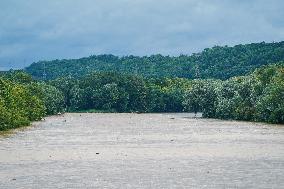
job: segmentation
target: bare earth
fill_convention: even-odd
[[[284,188],[284,126],[255,123],[191,118],[191,114],[64,114],[66,115],[49,117],[45,121],[36,123],[31,127],[15,131],[15,133],[0,136],[0,188],[6,189],[23,188],[51,188],[165,188]]]

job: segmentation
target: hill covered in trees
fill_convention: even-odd
[[[141,57],[129,56],[120,58],[112,55],[103,55],[73,60],[59,60],[35,63],[25,69],[30,75],[21,71],[0,72],[0,131],[27,125],[32,121],[41,119],[46,115],[53,115],[63,111],[75,112],[82,111],[129,112],[203,112],[203,116],[209,118],[231,119],[253,121],[259,121],[284,124],[284,61],[279,61],[284,59],[284,42],[278,43],[263,43],[244,45],[238,45],[234,47],[214,47],[210,49],[206,49],[201,53],[188,56],[182,55],[178,57],[155,55],[148,57]],[[46,80],[42,80],[43,73],[46,73]]]
[[[206,48],[200,53],[189,55],[181,55],[177,57],[164,56],[160,55],[145,56],[141,57],[135,56],[128,56],[120,57],[112,55],[104,55],[92,56],[85,58],[64,60],[42,61],[33,64],[25,69],[25,71],[31,74],[36,79],[43,79],[45,74],[47,80],[68,76],[78,78],[86,75],[95,71],[100,72],[117,72],[127,74],[133,74],[145,77],[152,78],[166,77],[171,78],[175,77],[193,79],[199,78],[206,79],[212,78],[224,80],[235,76],[239,76],[249,74],[259,67],[284,60],[284,40],[283,42],[273,43],[258,43],[243,45],[237,45],[233,47],[223,46],[225,47],[216,46],[212,48]]]

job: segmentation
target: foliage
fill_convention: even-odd
[[[209,79],[205,80],[201,79],[191,80],[179,78],[143,78],[139,76],[122,74],[110,72],[101,73],[95,72],[77,80],[69,80],[68,88],[63,87],[66,102],[70,102],[70,105],[64,105],[71,111],[79,111],[93,109],[114,112],[180,112],[184,111],[197,112],[202,112],[204,117],[226,119],[231,119],[253,121],[261,121],[275,123],[283,123],[283,109],[284,97],[283,93],[284,87],[283,80],[283,63],[279,63],[261,67],[248,76],[240,76],[231,78],[227,80],[217,80]],[[57,86],[64,86],[66,79],[57,79],[56,82],[50,81]]]
[[[187,89],[187,90],[184,94],[184,99],[182,103],[183,103],[185,110],[197,113],[198,112],[202,112],[204,117],[210,117],[215,114],[215,106],[214,102],[216,101],[217,95],[216,90],[218,89],[220,82],[213,80],[194,80],[192,83],[191,87]]]
[[[47,114],[54,114],[58,112],[62,107],[60,103],[61,99],[63,100],[63,96],[59,90],[52,86],[37,83],[32,80],[31,76],[23,72],[15,71],[17,72],[12,72],[1,77],[0,78],[0,130],[5,130],[22,126],[28,125],[32,121],[39,120]]]
[[[45,109],[44,105],[40,99],[36,96],[32,94],[31,90],[27,86],[20,84],[11,82],[11,81],[0,78],[0,130],[4,130],[21,126],[27,125],[32,121],[41,119],[45,113]]]
[[[64,96],[62,92],[54,86],[48,85],[45,83],[39,83],[38,85],[39,89],[40,87],[41,93],[39,96],[42,100],[45,106],[47,115],[53,115],[59,113],[64,112],[65,107],[64,100]]]
[[[146,87],[145,82],[143,78],[133,76],[123,75],[112,73],[93,73],[78,81],[78,84],[74,85],[71,90],[71,105],[70,110],[89,109],[98,109],[107,110],[114,109],[119,112],[134,111],[140,111],[144,112],[146,109]]]
[[[257,43],[245,45],[239,45],[232,47],[225,46],[223,47],[216,46],[212,48],[207,48],[200,53],[197,53],[190,56],[186,55],[181,55],[177,57],[164,56],[160,55],[144,56],[143,57],[133,56],[118,57],[113,55],[105,55],[91,56],[87,58],[64,60],[43,61],[34,63],[25,70],[37,79],[43,79],[43,74],[47,73],[47,79],[54,79],[62,77],[69,77],[80,78],[95,71],[102,72],[117,72],[127,74],[134,74],[149,78],[174,78],[178,77],[181,78],[196,79],[200,78],[204,79],[208,79],[212,78],[225,80],[235,76],[245,75],[264,65],[266,65],[284,60],[284,42],[274,43]]]
[[[255,77],[259,79],[261,84],[262,87],[263,85],[263,90],[261,95],[259,99],[257,99],[256,104],[257,114],[256,116],[257,120],[269,122],[274,123],[284,123],[284,63],[276,65],[271,65],[266,68],[258,69],[255,73]]]
[[[72,102],[70,101],[71,99],[72,91],[71,91],[73,86],[77,84],[76,82],[77,82],[76,80],[69,77],[61,77],[63,78],[58,78],[54,80],[47,82],[48,85],[51,85],[55,87],[62,92],[62,93],[64,97],[64,101],[65,109],[68,107],[70,107]]]
[[[284,63],[279,63],[266,66],[258,69],[249,76],[245,76],[235,77],[225,81],[218,80],[214,81],[198,80],[193,82],[193,84],[185,94],[183,103],[187,111],[202,111],[206,117],[225,119],[231,119],[253,121],[261,121],[273,123],[284,123]]]
[[[148,79],[133,75],[127,75],[110,72],[101,73],[95,72],[77,80],[68,80],[68,87],[61,87],[66,85],[66,78],[57,79],[48,83],[52,85],[59,86],[65,97],[65,105],[69,111],[76,111],[92,109],[105,110],[120,112],[178,112],[183,111],[183,107],[182,103],[183,97],[183,93],[190,84],[190,80],[178,78],[172,79],[166,78],[152,79]]]
[[[40,120],[43,116],[56,114],[65,110],[77,112],[180,112],[184,111],[197,112],[202,112],[204,117],[213,118],[268,122],[273,123],[284,123],[284,62],[272,63],[284,60],[284,42],[279,43],[261,43],[245,45],[238,45],[234,47],[214,47],[210,49],[206,49],[201,53],[185,56],[173,57],[158,55],[140,57],[130,56],[120,58],[112,55],[105,55],[93,56],[76,60],[59,60],[35,63],[25,69],[33,76],[22,71],[0,72],[0,131],[26,125],[35,120]],[[40,80],[45,66],[48,81],[35,81],[31,76]]]

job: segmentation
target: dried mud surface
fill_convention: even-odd
[[[256,123],[194,118],[192,114],[68,114],[59,116],[52,116],[41,122],[34,123],[33,126],[11,132],[0,136],[0,188],[6,189],[23,188],[109,188],[226,188],[284,188],[284,126]]]

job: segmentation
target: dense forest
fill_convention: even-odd
[[[43,61],[35,63],[25,69],[30,74],[36,79],[54,79],[67,76],[79,78],[95,71],[102,72],[108,72],[113,71],[126,74],[133,74],[149,78],[160,78],[164,77],[173,78],[177,77],[182,78],[195,79],[199,78],[206,79],[212,78],[225,80],[235,76],[239,76],[248,74],[252,72],[257,68],[269,64],[284,61],[284,41],[277,43],[258,43],[243,45],[238,45],[233,47],[223,46],[225,47],[216,46],[212,48],[208,48],[200,53],[197,53],[190,56],[186,55],[181,55],[177,57],[164,56],[160,55],[144,56],[145,57],[131,56],[119,57],[112,55],[105,55],[91,56],[87,58],[65,60]]]
[[[253,121],[261,121],[273,123],[284,123],[284,63],[282,62],[277,64],[273,64],[256,69],[251,75],[234,77],[227,80],[201,79],[192,80],[177,78],[154,78],[149,79],[131,75],[124,75],[116,73],[92,73],[80,79],[61,78],[49,82],[49,84],[54,86],[63,92],[65,99],[65,107],[70,111],[87,110],[94,109],[115,112],[180,112],[184,111],[191,112],[203,112],[203,116],[209,118],[231,119]]]
[[[46,115],[51,115],[66,111],[72,112],[97,110],[109,112],[203,112],[203,116],[209,118],[231,119],[253,121],[260,121],[272,123],[284,123],[284,62],[272,64],[256,69],[251,75],[234,77],[227,80],[203,79],[197,79],[193,80],[178,78],[144,78],[139,76],[122,74],[110,72],[99,73],[95,72],[79,79],[66,77],[48,81],[36,81],[32,80],[31,76],[22,72],[13,72],[1,77],[0,82],[1,91],[0,96],[0,130],[4,130],[29,124],[30,121],[39,120]]]
[[[215,47],[211,49],[207,49],[198,55],[174,57],[164,57],[159,55],[148,57],[128,57],[120,58],[110,55],[96,56],[80,60],[46,62],[47,80],[36,79],[40,77],[42,62],[34,64],[23,71],[0,72],[0,130],[5,130],[21,126],[28,125],[31,121],[40,120],[47,115],[53,115],[63,111],[76,112],[91,112],[95,111],[118,112],[203,112],[203,117],[212,118],[257,121],[284,124],[284,61],[270,63],[275,60],[284,59],[283,42],[267,44],[263,43],[230,47]],[[199,64],[199,71],[194,70],[183,70],[186,65],[192,65],[194,59],[199,61],[194,67]],[[231,63],[226,62],[234,56],[232,54],[242,51],[248,53],[235,56],[239,58],[239,63],[236,59]],[[100,65],[106,64],[104,68],[91,69],[86,65],[91,65],[95,68],[95,63],[100,59]],[[138,72],[133,71],[136,62]],[[190,73],[197,72],[198,78]],[[191,61],[181,61],[182,58]],[[179,59],[180,63],[175,62]],[[95,60],[89,62],[86,60]],[[31,75],[24,71],[32,73]]]

